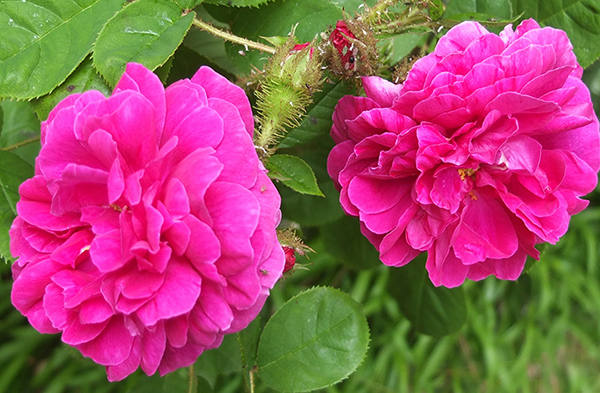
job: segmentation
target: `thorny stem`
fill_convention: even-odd
[[[13,150],[26,145],[36,142],[40,140],[40,136],[36,136],[36,137],[31,138],[14,144],[3,148],[0,148],[0,151],[8,151]]]
[[[213,35],[236,44],[242,45],[248,48],[252,48],[260,51],[265,52],[272,54],[276,52],[276,48],[257,42],[241,37],[235,35],[231,33],[220,29],[215,27],[208,23],[204,22],[197,18],[194,18],[192,23],[197,27]]]

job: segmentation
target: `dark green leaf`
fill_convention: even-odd
[[[154,70],[154,72],[159,78],[163,84],[165,84],[169,77],[173,64],[173,56],[171,56],[166,62]]]
[[[99,35],[94,48],[94,64],[100,73],[112,86],[116,85],[124,70],[127,63],[132,62],[140,63],[153,70],[166,62],[176,50],[190,27],[195,14],[192,12],[182,17],[179,7],[169,0],[138,0],[128,5],[111,19],[104,27]]]
[[[244,367],[252,368],[256,363],[257,348],[261,331],[260,315],[245,328],[245,329],[238,333],[241,349],[243,359]]]
[[[92,64],[91,59],[86,59],[63,83],[50,94],[35,100],[31,103],[34,110],[40,120],[46,120],[50,112],[58,103],[71,94],[78,93],[82,93],[89,90],[97,90],[101,92],[106,96],[110,96],[111,90],[97,73]]]
[[[238,340],[236,334],[230,334],[225,336],[221,345],[217,348],[206,351],[199,357],[194,366],[195,373],[204,378],[213,386],[214,386],[218,376],[222,374],[238,373],[242,371],[241,359]]]
[[[40,132],[40,122],[35,115],[33,111],[30,103],[22,101],[6,101],[1,104],[4,114],[4,118],[2,132],[0,136],[0,148],[4,148],[17,145],[29,141],[33,141],[12,151],[33,166],[39,152],[40,146],[39,140]]]
[[[336,383],[345,378],[356,369],[366,355],[369,339],[368,324],[359,304],[348,295],[332,288],[318,287],[304,292],[286,302],[267,322],[260,340],[258,352],[258,371],[261,378],[268,386],[280,391],[303,392],[325,387]]]
[[[307,163],[298,157],[284,154],[278,154],[270,157],[268,162],[265,163],[265,167],[269,170],[268,176],[279,181],[285,185],[298,192],[304,194],[320,196],[324,196],[317,184],[317,181],[313,171]]]
[[[229,6],[240,7],[255,7],[273,0],[205,0],[205,3],[217,5]]]
[[[1,190],[0,197],[0,254],[6,261],[12,258],[9,247],[10,239],[8,232],[16,215],[16,204],[20,198],[18,190],[20,185],[27,179],[33,176],[33,167],[15,154],[7,151],[0,151],[0,186]]]
[[[426,254],[422,254],[405,266],[398,268],[390,268],[389,290],[398,303],[402,312],[416,330],[422,333],[434,336],[444,336],[455,332],[463,325],[466,319],[466,303],[463,288],[459,287],[455,288],[435,287],[431,282],[424,264]]]
[[[354,90],[350,87],[340,82],[333,84],[324,84],[322,91],[317,93],[313,97],[313,103],[307,110],[307,115],[302,121],[299,127],[292,129],[286,136],[279,145],[280,148],[287,148],[307,143],[324,134],[328,134],[333,123],[332,118],[333,111],[339,99],[345,95],[353,94]]]
[[[290,190],[286,187],[278,187],[282,197],[282,210],[284,218],[296,222],[302,226],[317,226],[332,222],[344,215],[339,202],[339,193],[335,188],[333,183],[326,170],[326,162],[327,156],[332,144],[331,138],[326,135],[317,142],[327,141],[326,146],[317,148],[306,149],[301,158],[307,162],[311,168],[313,168],[318,182],[318,186],[325,196],[324,198],[318,196],[306,195],[295,192]]]
[[[445,16],[448,17],[459,14],[483,14],[488,18],[494,18],[509,19],[513,16],[510,0],[453,0],[448,3],[446,9]]]
[[[164,379],[163,383],[162,391],[163,393],[184,392],[188,392],[188,384],[189,382],[187,368],[182,368],[170,373],[162,378]]]
[[[378,252],[360,231],[359,221],[357,217],[343,216],[342,218],[332,223],[323,226],[321,231],[327,251],[338,259],[342,263],[349,268],[355,270],[369,269],[380,265],[379,256]]]
[[[596,0],[511,0],[514,16],[524,13],[523,18],[533,18],[540,24],[562,29],[566,32],[574,47],[574,51],[581,66],[585,68],[592,64],[600,55],[600,3]]]
[[[204,1],[202,0],[175,0],[180,6],[182,9],[186,10],[190,10],[194,8]]]
[[[249,378],[248,374],[256,364],[257,351],[261,330],[261,319],[258,315],[245,329],[238,333],[238,338],[240,343],[242,362],[244,373],[244,379],[248,382]]]
[[[65,80],[90,51],[99,31],[109,18],[122,7],[123,0],[87,0],[77,1],[45,0],[43,1],[0,1],[0,86],[0,97],[23,99],[35,98],[48,93]]]
[[[196,29],[191,29],[184,39],[183,45],[195,51],[199,55],[206,59],[211,63],[219,67],[223,70],[231,74],[235,74],[237,71],[236,67],[230,61],[225,50],[224,41],[206,32]]]
[[[231,29],[237,35],[255,40],[261,37],[286,36],[297,23],[296,38],[301,42],[311,41],[318,33],[326,30],[330,25],[334,25],[342,16],[341,10],[326,0],[305,0],[299,1],[282,0],[270,3],[257,9],[253,8],[244,8],[237,13]],[[243,46],[228,44],[226,46],[228,55],[237,68],[244,73],[250,73],[253,65],[261,69],[267,57],[262,53],[254,50],[247,50]]]

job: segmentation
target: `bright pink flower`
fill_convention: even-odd
[[[534,20],[526,20],[514,32],[509,25],[498,37],[475,22],[465,22],[455,27],[440,39],[434,52],[416,62],[403,85],[395,85],[376,77],[362,78],[367,97],[343,97],[336,108],[331,134],[337,144],[328,157],[328,170],[341,192],[340,201],[346,212],[360,218],[363,233],[377,248],[384,264],[401,267],[423,251],[428,251],[427,268],[433,284],[451,287],[459,285],[466,279],[479,280],[489,275],[514,280],[521,274],[527,256],[540,257],[533,245],[543,242],[555,243],[566,232],[570,216],[584,210],[588,202],[579,198],[595,189],[600,162],[599,126],[590,101],[589,91],[580,79],[582,73],[565,32],[547,27],[542,29]]]
[[[12,302],[41,333],[62,333],[62,340],[106,367],[110,381],[123,379],[140,367],[148,374],[164,374],[194,362],[204,350],[219,346],[225,334],[240,331],[254,319],[276,281],[280,278],[286,260],[274,230],[280,218],[280,198],[257,157],[252,141],[254,123],[249,103],[243,91],[207,67],[203,67],[189,80],[181,80],[165,90],[157,77],[141,65],[130,63],[110,98],[94,91],[68,96],[50,114],[41,131],[42,148],[36,162],[36,176],[21,185],[17,217],[11,229],[11,251],[18,259],[13,266]]]

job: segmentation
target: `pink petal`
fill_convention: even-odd
[[[254,121],[251,108],[248,100],[243,90],[239,87],[231,83],[226,79],[208,67],[202,66],[192,78],[191,81],[203,87],[206,92],[209,99],[215,97],[232,103],[237,109],[244,123],[249,136],[252,137],[254,130]]]

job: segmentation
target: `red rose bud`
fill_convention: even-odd
[[[376,70],[378,62],[378,53],[376,45],[377,41],[374,37],[369,26],[359,19],[339,20],[335,28],[330,34],[322,49],[327,66],[333,73],[349,79],[374,74]]]
[[[284,273],[290,270],[294,267],[296,259],[295,252],[294,248],[285,246],[283,246],[283,248],[285,255],[285,263],[283,273]]]
[[[355,66],[355,62],[358,50],[358,48],[348,39],[356,39],[356,37],[349,29],[345,21],[341,20],[336,23],[336,27],[330,35],[329,39],[333,46],[337,51],[340,57],[342,64],[346,70],[353,70]]]

